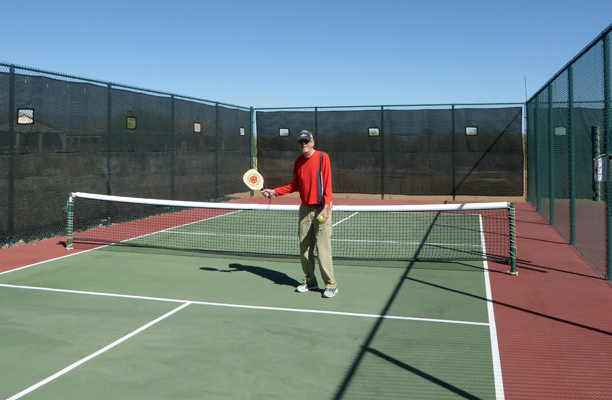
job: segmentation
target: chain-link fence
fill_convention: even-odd
[[[243,173],[256,162],[269,187],[290,182],[293,164],[297,155],[296,134],[304,128],[314,132],[318,148],[329,153],[332,160],[334,192],[366,194],[414,196],[445,196],[449,199],[468,196],[501,197],[522,197],[524,177],[522,146],[522,104],[432,105],[358,107],[328,107],[304,109],[253,109],[9,65],[0,64],[0,237],[0,246],[64,235],[65,217],[61,210],[70,191],[139,197],[190,200],[219,200],[229,195],[246,192],[241,179]],[[253,145],[252,129],[257,131],[257,146]]]
[[[528,201],[541,215],[603,275],[611,279],[610,269],[612,260],[609,255],[612,244],[612,209],[607,206],[607,200],[612,194],[612,185],[594,180],[594,159],[603,154],[612,154],[611,58],[610,51],[612,24],[535,94],[527,103],[528,127],[527,143]]]
[[[0,64],[0,247],[10,246],[19,241],[32,241],[65,234],[65,217],[61,211],[71,191],[78,191],[139,197],[190,200],[217,200],[232,193],[244,192],[241,176],[251,166],[252,140],[251,129],[252,111],[248,108],[156,92],[9,65]]]
[[[316,148],[328,153],[332,162],[334,193],[354,193],[384,195],[427,196],[445,196],[451,200],[459,196],[522,197],[524,177],[522,141],[523,104],[507,104],[391,106],[367,107],[332,107],[303,109],[257,109],[257,164],[269,187],[284,185],[291,181],[294,161],[299,154],[295,136],[303,129],[311,131],[315,137]]]

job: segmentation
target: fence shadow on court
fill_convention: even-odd
[[[612,336],[612,332],[604,329],[586,325],[561,318],[520,307],[511,304],[493,300],[491,300],[492,303],[499,306],[509,308],[518,311],[533,315],[570,326],[581,328],[590,331],[609,336]],[[422,280],[407,277],[406,279],[421,284],[430,286],[447,291],[455,292],[455,293],[476,298],[485,301],[489,301],[485,297],[477,296],[473,294],[438,285],[433,283]]]
[[[368,398],[368,394],[363,391],[364,382],[360,382],[362,373],[357,379],[358,371],[368,365],[373,369],[368,380],[372,379],[373,389],[380,397],[385,395],[379,391],[385,389],[391,389],[396,396],[399,390],[402,395],[408,395],[401,390],[410,390],[410,388],[403,388],[399,387],[389,388],[389,383],[393,386],[405,380],[399,375],[397,381],[382,372],[385,364],[399,367],[405,373],[414,374],[447,392],[451,392],[461,397],[469,399],[478,399],[479,397],[463,390],[444,380],[429,374],[396,358],[383,348],[379,349],[379,345],[374,344],[375,339],[390,334],[382,328],[384,323],[387,323],[386,317],[408,279],[409,274],[415,265],[415,261],[411,261],[407,265],[394,290],[371,331],[366,339],[335,394],[333,399],[338,400],[343,398],[347,395],[352,396],[351,386],[355,384],[361,388],[353,390],[360,393],[358,397],[363,396]],[[430,226],[423,238],[416,254],[418,255],[425,244],[440,214],[438,213],[432,221]],[[400,352],[410,349],[396,349]],[[390,350],[396,346],[389,346]],[[393,381],[388,382],[389,378]]]
[[[464,382],[467,375],[471,381],[478,381],[478,376],[482,371],[478,361],[465,360],[454,366],[443,361],[434,374],[420,362],[411,364],[415,353],[424,349],[414,348],[425,341],[440,343],[448,339],[444,336],[451,332],[450,346],[476,349],[479,345],[475,336],[466,335],[459,325],[445,328],[444,333],[430,330],[406,330],[404,326],[400,326],[392,319],[387,318],[393,306],[404,302],[408,283],[416,281],[408,276],[414,271],[421,269],[437,269],[482,272],[484,268],[465,262],[441,262],[439,267],[425,266],[416,261],[410,261],[404,267],[404,271],[378,318],[339,385],[332,398],[336,400],[347,398],[385,398],[389,397],[420,398],[424,389],[431,398],[445,398],[449,396],[467,399],[479,399],[487,397],[493,388],[491,383],[482,382],[461,387],[456,383]],[[440,215],[439,212],[432,221],[420,244],[416,254],[416,259],[425,246]],[[442,348],[435,347],[427,350],[431,358],[441,360],[439,352],[443,352]],[[424,383],[414,386],[415,379]],[[462,357],[460,352],[455,354],[460,359],[470,357]]]

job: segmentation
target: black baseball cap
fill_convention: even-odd
[[[308,132],[310,131],[302,130],[299,134],[297,140],[299,142],[301,140],[313,141],[314,139],[312,133]]]

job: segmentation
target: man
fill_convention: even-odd
[[[330,158],[327,154],[314,149],[314,139],[312,133],[302,130],[298,136],[298,146],[303,154],[295,160],[292,183],[273,189],[266,189],[262,190],[263,195],[269,198],[273,196],[280,196],[299,191],[301,202],[299,213],[299,227],[300,255],[302,267],[305,274],[303,284],[297,287],[296,291],[302,293],[319,289],[315,273],[314,248],[316,244],[320,270],[325,286],[323,297],[328,298],[334,297],[338,291],[337,284],[334,278],[331,244],[332,225],[332,190]],[[322,222],[318,221],[322,216]]]

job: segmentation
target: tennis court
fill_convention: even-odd
[[[487,264],[484,260],[442,261],[403,261],[344,260],[335,266],[340,292],[334,299],[323,299],[319,291],[300,294],[293,292],[303,277],[297,258],[275,258],[238,254],[217,254],[121,245],[98,246],[76,240],[71,255],[1,273],[0,294],[2,301],[0,334],[4,342],[0,376],[0,397],[13,399],[96,398],[425,398],[437,399],[464,398],[503,399],[503,384]],[[422,249],[428,246],[453,248],[450,238],[432,228],[408,239]],[[463,223],[463,230],[481,233],[459,235],[478,246],[481,255],[487,253],[482,221]],[[183,233],[203,232],[192,223],[176,228]],[[397,241],[364,245],[383,249],[398,247]],[[341,248],[344,238],[339,224],[335,245]],[[247,228],[234,234],[243,239],[252,235]],[[333,220],[348,223],[347,216],[337,212]],[[156,233],[167,236],[180,236],[166,228]],[[258,234],[268,234],[262,222]],[[436,220],[441,225],[449,225],[448,219]],[[153,241],[154,234],[139,235]],[[383,223],[400,220],[396,215]],[[361,224],[355,215],[351,222]]]

